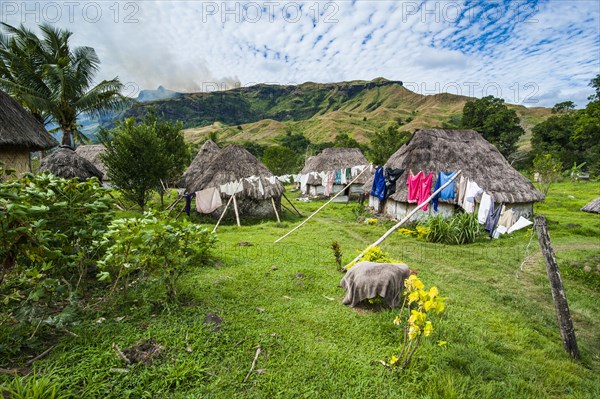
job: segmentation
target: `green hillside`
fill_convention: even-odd
[[[271,144],[276,136],[290,132],[303,133],[313,142],[332,141],[339,133],[346,133],[360,142],[367,142],[369,134],[391,123],[397,123],[405,130],[412,131],[419,128],[440,126],[454,116],[460,116],[464,104],[471,98],[445,93],[427,96],[415,93],[403,87],[402,82],[379,78],[372,81],[356,81],[324,84],[306,83],[295,86],[268,85],[264,84],[218,92],[184,94],[171,99],[136,104],[122,114],[120,118],[131,117],[142,118],[147,112],[152,111],[169,119],[184,121],[186,140],[193,142],[202,141],[209,132],[216,132],[221,140],[237,142],[248,140]],[[550,110],[543,108],[530,108],[514,105],[527,133],[537,123],[550,116]]]

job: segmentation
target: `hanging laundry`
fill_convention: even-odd
[[[509,234],[513,232],[529,226],[533,224],[532,222],[521,216],[517,221],[517,222],[512,225],[508,230]]]
[[[485,192],[482,195],[479,207],[478,214],[478,222],[481,224],[486,224],[490,212],[493,212],[494,202],[493,198]]]
[[[433,180],[433,173],[429,174],[421,179],[420,184],[418,203],[425,201],[430,196]],[[427,211],[428,207],[428,203],[425,203],[422,207],[422,211]]]
[[[421,180],[424,176],[424,174],[421,170],[415,177],[410,171],[407,178],[408,192],[408,202],[413,203],[418,201],[421,185]]]
[[[386,190],[385,199],[389,198],[392,195],[396,192],[396,185],[397,181],[401,176],[404,172],[404,169],[396,168],[398,169],[386,168],[384,173],[385,177],[385,184]]]
[[[382,167],[378,167],[376,170],[371,191],[371,195],[377,198],[382,201],[386,198],[386,182],[384,174],[384,170]]]
[[[463,206],[465,193],[467,184],[467,179],[463,176],[465,175],[461,175],[457,187],[457,204],[461,206]]]
[[[434,208],[434,211],[438,212],[438,205],[439,199],[445,200],[454,199],[455,195],[454,190],[455,186],[455,182],[453,181],[433,198],[431,202]],[[435,186],[434,191],[436,191],[440,188],[445,184],[454,176],[455,172],[446,173],[444,172],[440,172],[437,177]]]
[[[466,213],[473,213],[475,209],[475,202],[478,195],[484,191],[478,186],[476,182],[469,180],[467,182],[467,184],[465,192],[465,196],[463,204],[463,209],[464,207]]]
[[[348,183],[352,181],[352,169],[350,168],[346,168],[345,172],[345,176]]]
[[[484,229],[489,232],[489,238],[493,238],[495,230],[501,215],[502,205],[494,206],[494,201],[495,200],[491,199],[491,203],[488,215],[485,221]]]
[[[200,213],[205,214],[209,214],[213,212],[217,209],[222,206],[222,203],[219,190],[213,187],[197,192],[196,193],[196,210]]]
[[[507,209],[504,205],[498,224],[500,225],[498,226],[503,226],[507,229],[509,229],[514,224],[516,215],[514,211],[511,209]]]
[[[188,216],[190,216],[191,206],[191,202],[194,197],[195,199],[196,193],[192,193],[190,194],[186,194],[185,196],[186,204],[184,208],[184,210]]]
[[[334,181],[334,174],[333,172],[329,172],[326,178],[326,182],[324,194],[325,196],[329,196],[332,192]]]
[[[341,170],[336,170],[335,173],[335,184],[341,184]]]

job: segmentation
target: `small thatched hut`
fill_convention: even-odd
[[[207,140],[202,146],[184,174],[182,180],[179,184],[180,187],[185,187],[189,193],[198,191],[194,184],[194,180],[196,179],[207,169],[211,162],[213,157],[217,155],[220,151],[219,147],[211,140]]]
[[[198,162],[194,170],[188,170],[186,181],[186,192],[191,193],[211,188],[219,189],[224,204],[212,214],[217,217],[224,211],[227,200],[234,194],[240,215],[255,217],[267,217],[274,216],[273,202],[279,213],[281,206],[281,197],[284,192],[284,187],[270,171],[257,158],[242,147],[237,145],[231,145],[220,151],[209,143],[202,147],[206,152],[197,156]],[[206,156],[202,159],[198,159],[202,155]]]
[[[433,188],[435,185],[438,173],[462,170],[462,176],[474,182],[494,199],[496,204],[501,203],[514,211],[517,216],[531,217],[533,213],[533,203],[543,199],[544,195],[533,187],[531,182],[512,167],[496,148],[477,132],[472,130],[423,129],[415,132],[409,141],[390,157],[384,167],[405,169],[396,183],[396,192],[386,200],[382,210],[379,199],[370,195],[369,205],[394,218],[400,218],[414,209],[417,204],[408,202],[408,188],[406,183],[409,170],[415,174],[421,171],[434,174]],[[440,200],[438,212],[446,217],[453,214],[456,208],[456,200]],[[415,213],[414,219],[423,218],[436,213],[431,206],[427,211]]]
[[[77,178],[80,180],[86,180],[95,177],[101,181],[103,173],[99,170],[90,162],[86,159],[80,156],[69,146],[61,146],[61,147],[48,156],[43,159],[40,165],[39,171],[41,172],[48,171],[56,176],[68,179]]]
[[[75,151],[77,155],[81,156],[94,165],[102,174],[102,181],[109,181],[106,171],[105,165],[100,157],[106,152],[105,146],[101,144],[95,144],[93,145],[84,145],[77,147]]]
[[[600,197],[598,197],[590,202],[581,209],[582,211],[592,213],[596,213],[600,214]]]
[[[306,160],[305,165],[300,174],[300,187],[303,194],[314,196],[323,195],[333,195],[339,192],[370,164],[358,148],[326,148],[321,153]],[[345,195],[362,193],[362,186],[368,180],[367,171],[351,186],[347,189]]]
[[[45,129],[42,123],[37,120],[6,93],[0,91],[0,160],[5,168],[11,168],[16,170],[18,175],[31,171],[31,152],[49,149],[59,144]]]

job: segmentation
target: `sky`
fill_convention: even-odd
[[[584,108],[592,91],[588,84],[600,71],[600,2],[584,0],[484,1],[401,1],[371,0],[339,1],[153,1],[22,1],[0,0],[0,21],[15,25],[21,24],[33,28],[44,22],[73,32],[73,45],[94,47],[102,62],[98,80],[118,77],[125,85],[125,94],[135,97],[140,90],[163,87],[182,92],[212,91],[260,83],[283,84],[369,80],[379,77],[402,81],[407,89],[424,94],[450,93],[478,97],[492,95],[503,98],[509,103],[531,106],[550,106],[569,99]]]

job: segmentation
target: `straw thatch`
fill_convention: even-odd
[[[102,180],[107,182],[108,178],[105,166],[100,156],[104,154],[106,150],[105,146],[101,144],[96,144],[94,145],[83,145],[78,147],[75,151],[78,155],[84,158],[95,166],[102,174]]]
[[[598,197],[590,202],[581,209],[582,211],[586,212],[595,213],[599,213],[600,215],[600,197]]]
[[[193,160],[183,175],[182,182],[178,185],[181,187],[185,187],[189,193],[198,191],[196,182],[207,169],[215,155],[217,155],[220,151],[219,147],[211,140],[207,140],[202,146]]]
[[[204,172],[190,178],[187,187],[187,192],[194,192],[213,187],[219,188],[223,184],[238,182],[247,178],[256,177],[256,181],[253,183],[245,179],[241,186],[243,190],[235,196],[239,199],[247,198],[255,200],[262,200],[281,197],[284,191],[284,187],[273,175],[257,158],[242,147],[237,145],[230,145],[212,156],[208,161]],[[260,185],[263,189],[263,192],[260,191]]]
[[[47,157],[42,160],[39,168],[40,172],[47,171],[58,177],[67,178],[65,179],[79,178],[80,180],[84,180],[95,177],[101,180],[102,178],[102,172],[97,169],[91,162],[80,156],[71,148],[67,146],[61,146],[60,148]]]
[[[48,149],[57,146],[58,142],[46,131],[42,123],[37,120],[27,111],[8,95],[0,90],[0,147],[12,147],[36,151]]]
[[[409,170],[414,172],[423,171],[427,173],[433,172],[435,177],[441,171],[455,171],[462,170],[463,176],[475,182],[499,203],[530,203],[539,201],[544,199],[544,195],[533,187],[531,182],[512,167],[496,148],[482,137],[478,132],[471,130],[422,129],[416,131],[408,142],[392,155],[385,166],[392,168],[401,168],[406,170],[397,183],[397,191],[389,198],[395,201],[402,202],[407,202],[407,194],[406,177]]]
[[[309,157],[305,163],[305,165],[300,174],[307,174],[313,172],[330,172],[338,170],[357,166],[368,165],[369,162],[358,148],[326,148],[319,154],[317,156]],[[362,184],[365,182],[365,178],[364,175],[356,182]],[[317,185],[322,183],[320,182],[310,182],[306,184],[312,184]]]

